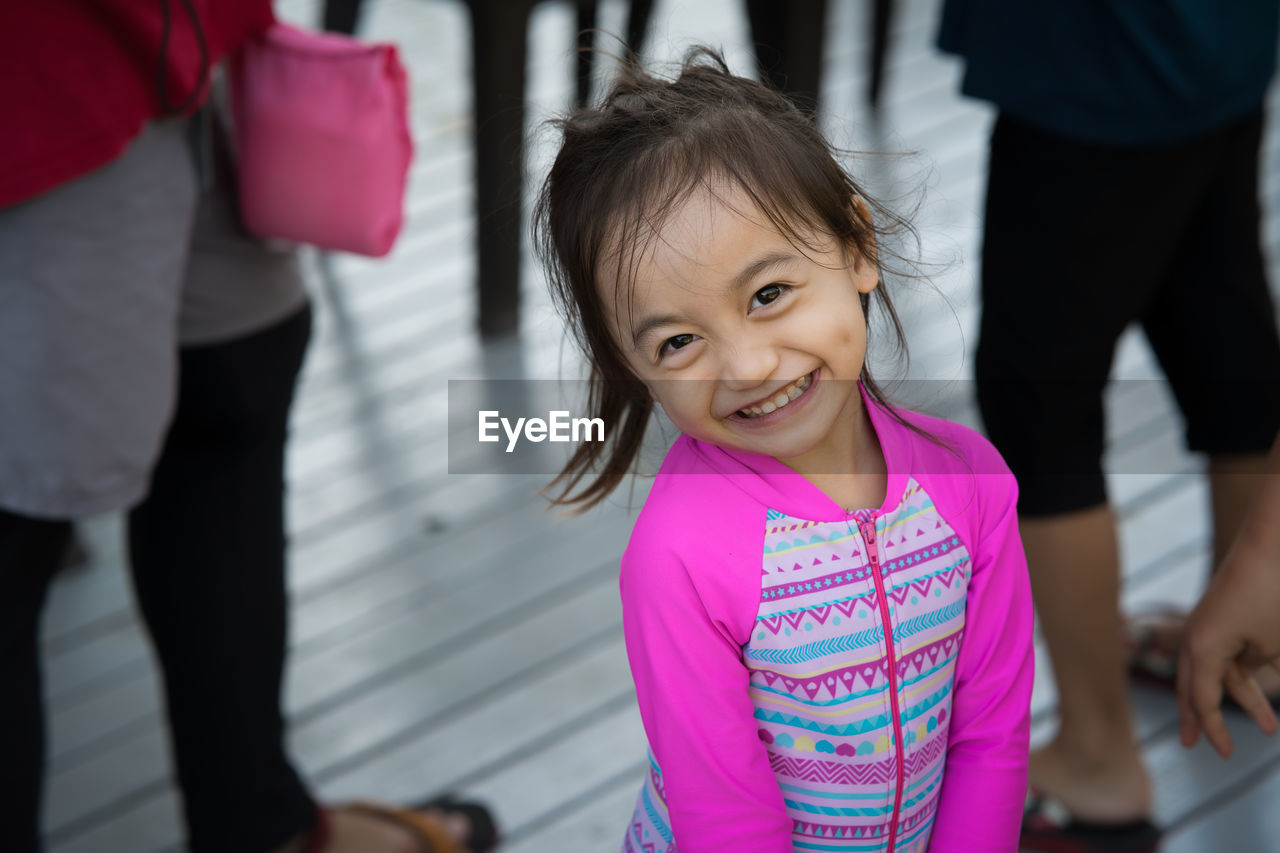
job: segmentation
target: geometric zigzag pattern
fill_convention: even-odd
[[[775,754],[769,756],[771,765],[776,773],[795,779],[817,783],[857,786],[886,785],[896,773],[895,761],[891,760],[862,765],[850,764],[813,759],[803,759]]]
[[[773,723],[785,728],[801,729],[818,732],[829,736],[842,737],[849,737],[867,734],[886,727],[889,723],[888,715],[880,714],[874,717],[854,720],[846,724],[836,725],[825,723],[795,714],[786,714],[757,707],[754,714],[755,718],[763,722]]]
[[[962,597],[943,608],[905,620],[894,628],[895,637],[900,639],[943,627],[963,615],[965,608],[965,601]]]
[[[776,773],[800,780],[827,784],[858,785],[885,784],[890,780],[896,770],[894,759],[888,759],[859,765],[822,759],[807,759],[771,754],[770,763]],[[909,753],[905,768],[908,776],[923,775],[945,753],[945,742],[941,739],[932,739],[924,748]]]
[[[803,645],[779,649],[748,649],[747,658],[764,662],[798,664],[807,661],[836,654],[855,651],[883,642],[883,628],[876,626],[859,632],[817,641]]]
[[[866,661],[827,670],[813,677],[793,679],[773,669],[760,666],[753,667],[752,679],[755,689],[792,697],[817,705],[836,705],[881,694],[888,686],[888,657],[875,661]],[[904,688],[909,689],[926,678],[939,672],[946,667],[964,631],[957,631],[931,643],[925,644],[898,659],[898,676]]]
[[[811,604],[800,608],[778,611],[768,616],[757,616],[757,622],[776,634],[788,626],[794,629],[808,619],[823,625],[833,615],[851,617],[858,608],[878,608],[877,593],[873,588],[865,594],[834,599],[823,604]],[[958,581],[963,581],[969,560],[965,558],[955,564],[944,566],[933,573],[887,588],[890,600],[897,604],[903,604],[910,595],[927,596],[935,582],[947,587]],[[831,585],[832,578],[818,578],[814,582],[767,589],[762,593],[762,601],[774,601],[793,596],[803,596],[818,589],[824,589]],[[861,579],[859,572],[848,572],[833,577],[839,579]]]
[[[898,604],[904,603],[908,597],[914,594],[920,596],[927,596],[935,582],[947,587],[957,580],[962,580],[964,576],[964,570],[967,565],[967,559],[957,564],[944,567],[938,570],[931,576],[924,576],[892,588],[888,593],[890,599]]]

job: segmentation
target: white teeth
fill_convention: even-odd
[[[784,407],[789,403],[801,396],[811,383],[811,375],[806,375],[781,391],[774,397],[758,406],[754,406],[739,410],[739,414],[749,417],[758,417],[769,414]]]

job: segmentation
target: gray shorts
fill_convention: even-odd
[[[33,517],[72,518],[128,507],[144,496],[176,400],[178,347],[221,343],[261,329],[299,310],[306,301],[295,253],[262,245],[241,233],[226,182],[200,190],[188,121],[168,120],[149,123],[119,158],[104,167],[35,198],[0,210],[0,508]]]

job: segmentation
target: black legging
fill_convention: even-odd
[[[312,825],[316,808],[285,754],[280,697],[287,629],[284,514],[284,447],[293,389],[310,333],[310,310],[304,310],[267,329],[229,343],[182,349],[178,405],[145,501],[130,512],[128,536],[135,591],[162,666],[178,779],[183,792],[190,847],[197,853],[248,853],[271,850]],[[0,832],[6,851],[38,851],[38,816],[43,757],[43,732],[38,665],[38,613],[68,535],[70,525],[0,513],[0,752]]]
[[[71,535],[69,522],[34,520],[0,510],[0,711],[0,812],[0,832],[6,848],[21,853],[39,850],[38,823],[44,750],[44,726],[38,656],[38,620],[48,585]]]

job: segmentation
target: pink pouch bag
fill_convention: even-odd
[[[246,229],[254,235],[379,257],[389,252],[401,228],[406,181],[413,150],[409,128],[407,75],[392,44],[367,44],[343,35],[313,32],[278,23],[243,46],[230,62],[230,91],[237,152],[240,213]]]

